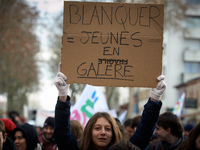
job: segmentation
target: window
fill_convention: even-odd
[[[199,73],[200,71],[200,64],[197,62],[186,62],[184,65],[185,69],[185,73]]]
[[[194,28],[192,27],[196,28],[199,28],[200,26],[200,17],[189,17],[188,19],[187,17],[186,26],[189,28]],[[199,0],[199,1],[200,1],[200,0]]]
[[[200,40],[198,39],[185,39],[184,42],[184,46],[186,50],[199,51],[200,51]]]
[[[200,4],[200,0],[187,0],[185,1],[189,4]]]

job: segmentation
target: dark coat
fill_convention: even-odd
[[[131,142],[138,147],[142,149],[142,150],[146,148],[150,142],[152,136],[159,116],[161,105],[162,107],[162,102],[160,101],[156,102],[149,100],[148,101],[144,106],[144,111],[143,111],[141,120],[138,125],[136,131],[130,139]]]
[[[1,150],[17,150],[13,141],[13,140],[8,137],[7,137],[5,142],[3,144],[3,149]]]

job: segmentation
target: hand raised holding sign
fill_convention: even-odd
[[[161,96],[165,90],[166,89],[166,85],[164,81],[165,77],[164,75],[161,75],[156,79],[160,81],[158,83],[156,87],[157,88],[152,88],[150,93],[150,97],[154,99],[155,100],[159,100]]]
[[[68,93],[69,84],[66,83],[67,77],[62,73],[60,71],[60,67],[61,63],[59,63],[58,68],[58,70],[59,72],[58,72],[54,81],[54,83],[56,86],[59,92],[59,94],[58,94],[60,98],[61,101],[65,101]]]

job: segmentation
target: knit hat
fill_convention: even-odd
[[[49,117],[45,120],[44,125],[43,127],[50,126],[54,128],[54,124],[55,120],[54,117]]]
[[[38,141],[38,137],[37,132],[34,126],[27,123],[24,124],[20,126],[19,126],[12,131],[12,137],[11,135],[12,140],[15,140],[15,134],[17,131],[21,131],[23,135],[26,140],[27,148],[25,149],[30,150],[34,150],[37,146]]]
[[[192,130],[194,126],[191,124],[186,124],[184,127],[184,131],[191,131]]]
[[[6,131],[9,132],[14,131],[12,130],[16,128],[16,127],[15,123],[11,120],[6,118],[1,118],[1,119],[4,123]]]

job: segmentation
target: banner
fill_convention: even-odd
[[[185,97],[185,93],[182,93],[182,94],[175,106],[172,112],[176,115],[178,116],[176,117],[180,117],[181,115],[182,110],[184,102]]]
[[[55,112],[53,111],[47,111],[41,110],[37,110],[36,115],[35,126],[38,126],[43,127],[44,123],[48,116],[49,117],[54,117]]]
[[[87,84],[83,91],[80,97],[73,107],[71,107],[71,114],[70,119],[72,120],[76,120],[80,121],[83,126],[84,127],[91,116],[95,113],[101,111],[101,112],[103,111],[108,112],[109,110],[106,100],[102,91],[100,88],[101,87],[96,87],[88,85]]]
[[[123,124],[124,121],[126,117],[128,111],[126,110],[119,116],[118,120],[119,119],[122,124]]]

